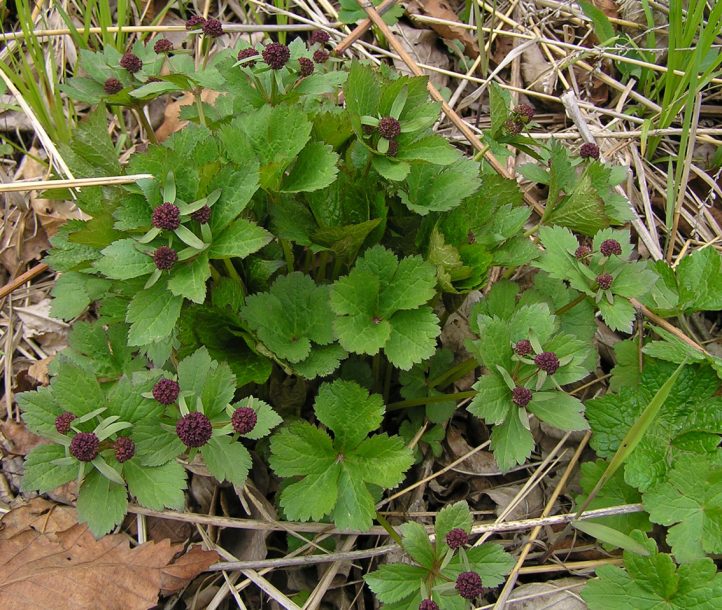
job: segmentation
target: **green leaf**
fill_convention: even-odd
[[[37,390],[24,392],[14,395],[18,405],[21,408],[23,420],[31,431],[35,433],[46,437],[50,434],[55,431],[55,418],[63,412],[54,397],[53,391],[47,387],[39,387]]]
[[[334,445],[344,452],[354,450],[369,433],[379,427],[383,418],[384,406],[381,396],[377,394],[369,395],[368,391],[354,382],[338,380],[332,383],[326,383],[321,386],[315,403],[315,412],[319,421],[333,431],[335,440]]]
[[[421,307],[417,309],[397,312],[391,318],[391,332],[384,348],[387,357],[393,365],[403,370],[408,370],[415,364],[433,355],[436,350],[436,339],[441,332],[439,320],[430,307]]]
[[[123,464],[123,475],[127,482],[129,491],[138,501],[141,505],[154,510],[162,510],[166,508],[182,510],[185,501],[184,492],[186,481],[185,469],[178,462],[169,462],[161,466],[155,467],[142,466],[137,460],[131,459]]]
[[[592,21],[595,35],[600,43],[608,43],[617,38],[616,34],[613,27],[606,14],[601,10],[589,2],[582,0],[579,3],[585,15]]]
[[[468,505],[465,501],[459,501],[452,504],[447,505],[436,515],[435,526],[437,556],[443,557],[446,553],[448,549],[446,542],[446,535],[453,529],[461,529],[467,533],[471,531],[473,520]]]
[[[590,443],[600,457],[612,457],[617,452],[624,458],[624,472],[626,482],[643,491],[665,479],[668,469],[669,457],[681,451],[704,453],[705,449],[683,449],[677,446],[680,439],[690,432],[700,432],[711,438],[722,431],[722,399],[713,396],[718,386],[717,376],[710,367],[698,365],[681,367],[676,382],[669,383],[678,366],[649,359],[645,363],[640,386],[636,388],[622,388],[617,394],[609,394],[586,403],[586,414],[593,432]],[[636,448],[628,443],[633,440],[638,442]],[[667,398],[660,402],[665,393]]]
[[[677,561],[681,563],[686,563],[703,558],[706,554],[718,554],[722,552],[722,451],[718,450],[715,454],[708,454],[700,456],[684,455],[675,460],[666,480],[651,488],[643,497],[645,509],[649,512],[651,522],[668,526],[667,540]]]
[[[477,393],[467,408],[468,411],[488,424],[501,424],[509,415],[511,409],[517,407],[512,403],[510,390],[502,377],[494,372],[486,375],[481,376],[473,386]]]
[[[85,478],[80,488],[77,504],[78,517],[79,521],[87,523],[92,533],[97,537],[108,533],[121,523],[127,511],[128,500],[125,487],[112,482],[93,469]]]
[[[532,401],[526,406],[527,410],[537,416],[540,420],[563,430],[586,430],[590,427],[583,415],[584,407],[580,400],[564,392],[534,392]]]
[[[237,219],[228,226],[219,236],[215,237],[208,251],[209,258],[218,259],[237,257],[244,258],[259,250],[273,239],[272,235],[264,229],[244,219]]]
[[[632,536],[647,548],[651,555],[644,557],[624,551],[624,569],[616,566],[602,566],[596,570],[597,578],[589,582],[580,594],[591,610],[625,610],[631,608],[642,610],[714,610],[722,605],[722,577],[711,560],[705,559],[678,567],[673,562],[671,556],[657,551],[656,543],[640,533],[636,533]]]
[[[476,191],[480,185],[478,165],[474,162],[465,159],[446,166],[413,165],[404,185],[400,190],[399,194],[402,201],[409,209],[421,215],[425,215],[431,212],[438,212],[451,210],[461,204],[462,200]]]
[[[150,288],[136,293],[129,305],[125,320],[131,324],[128,337],[128,344],[132,346],[140,346],[159,341],[169,336],[173,331],[178,320],[183,302],[183,298],[169,294],[164,285],[160,281]]]
[[[137,249],[135,239],[123,239],[114,242],[102,251],[103,257],[94,263],[94,267],[106,276],[112,279],[125,280],[151,273],[155,268],[152,258]]]
[[[201,454],[210,473],[220,482],[227,481],[239,486],[243,486],[251,466],[251,457],[247,449],[240,443],[227,436],[214,436],[208,443],[201,447]]]
[[[587,509],[591,510],[626,504],[641,503],[641,494],[635,489],[624,481],[624,473],[619,469],[610,477],[605,485],[589,503]],[[627,534],[636,529],[644,531],[650,531],[651,527],[647,514],[643,512],[620,515],[615,515],[593,520],[596,522],[601,523]],[[607,468],[607,462],[600,460],[582,463],[581,468],[580,481],[584,494],[576,497],[575,501],[579,505],[583,504],[592,490]]]
[[[679,285],[680,307],[686,312],[722,310],[722,255],[711,247],[695,251],[691,255],[684,257],[677,267],[676,274]]]
[[[444,576],[453,580],[461,573],[470,569],[479,574],[485,586],[495,587],[504,582],[506,576],[514,565],[515,561],[513,556],[503,550],[500,545],[492,543],[485,543],[466,550],[467,564],[459,554],[455,555],[450,563],[443,571]]]
[[[136,424],[133,428],[133,438],[136,444],[136,454],[144,466],[160,466],[180,456],[186,449],[185,445],[181,442],[176,433],[161,428],[157,420],[147,420]]]
[[[429,135],[403,145],[399,147],[399,151],[395,158],[402,161],[423,161],[439,165],[449,165],[459,160],[461,154],[444,138],[437,135]]]
[[[529,457],[534,447],[534,441],[531,433],[521,419],[527,417],[523,409],[511,410],[506,420],[493,428],[491,436],[491,447],[498,465],[503,472],[515,466],[521,464]]]
[[[384,564],[377,570],[365,576],[364,580],[380,601],[386,604],[401,600],[418,592],[422,582],[427,575],[427,571],[420,567],[397,563],[395,564]]]
[[[185,262],[174,269],[168,281],[168,288],[175,296],[184,297],[194,302],[201,304],[205,301],[206,293],[206,283],[211,274],[208,257],[208,253],[203,252],[193,262]]]
[[[201,395],[207,379],[213,367],[214,363],[206,347],[204,346],[182,360],[177,367],[178,375],[178,379],[181,391],[186,392],[191,392],[197,396]]]
[[[412,559],[422,566],[430,570],[432,569],[436,556],[435,550],[423,525],[413,522],[408,522],[401,525],[399,529],[402,537],[403,547]]]
[[[252,431],[243,435],[243,437],[253,440],[257,440],[268,435],[272,429],[281,424],[284,420],[265,402],[253,397],[248,397],[235,404],[234,408],[250,407],[256,412],[257,419],[256,424]]]
[[[605,525],[591,521],[576,521],[571,523],[574,528],[587,534],[606,544],[644,556],[649,556],[650,553],[646,547],[631,537],[615,529]]]
[[[66,458],[66,452],[64,446],[53,444],[36,446],[26,457],[24,465],[25,470],[22,481],[22,490],[27,491],[37,491],[42,494],[51,491],[75,479],[78,474],[78,467],[77,462],[69,465],[56,464],[52,461]]]
[[[58,404],[63,406],[63,410],[70,411],[76,415],[81,416],[94,411],[105,403],[105,395],[94,375],[89,375],[87,370],[83,369],[61,356],[56,369],[57,373],[51,382],[53,395]]]
[[[632,331],[633,323],[636,313],[635,309],[628,300],[615,295],[613,303],[609,303],[606,299],[602,299],[598,304],[599,310],[604,321],[611,329],[630,334]]]
[[[253,295],[247,298],[245,307],[241,311],[242,316],[264,344],[277,356],[292,363],[301,362],[309,356],[313,344],[324,345],[331,343],[334,339],[332,322],[333,314],[330,308],[327,288],[319,286],[308,276],[300,272],[296,272],[277,278],[269,292]]]
[[[283,180],[281,192],[293,193],[315,191],[326,187],[333,182],[338,172],[337,163],[339,158],[330,145],[326,145],[320,142],[309,142],[300,153],[290,172]]]
[[[413,462],[412,452],[404,447],[400,437],[389,437],[384,434],[366,438],[367,433],[380,424],[384,408],[379,396],[368,396],[368,392],[353,382],[339,380],[321,386],[314,406],[317,418],[334,433],[334,441],[328,434],[305,422],[293,422],[272,437],[270,463],[277,475],[284,477],[299,476],[304,478],[283,488],[279,502],[290,519],[319,518],[330,513],[338,527],[352,529],[368,529],[372,524],[375,513],[374,499],[366,483],[390,487],[397,485]],[[323,509],[309,506],[315,503],[319,493]],[[307,502],[311,494],[315,502]]]
[[[59,276],[51,292],[53,299],[50,312],[52,317],[69,320],[78,316],[84,312],[90,303],[104,296],[110,285],[108,281],[91,275],[70,271]]]

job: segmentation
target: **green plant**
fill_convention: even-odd
[[[432,131],[440,106],[428,100],[426,79],[327,56],[325,36],[213,51],[219,24],[193,18],[192,35],[203,35],[198,63],[185,50],[135,43],[132,58],[107,44],[101,53],[83,49],[79,74],[64,84],[68,92],[96,105],[60,150],[75,176],[149,175],[131,184],[83,188],[76,204],[90,219],[68,221],[53,238],[47,262],[61,274],[53,291],[52,315],[75,322],[65,351],[53,362],[50,386],[19,395],[18,402],[29,428],[49,441],[27,456],[24,488],[44,492],[75,479],[79,484],[78,514],[98,536],[120,524],[131,498],[150,509],[182,508],[189,470],[243,487],[253,456],[269,464],[280,481],[274,500],[287,519],[333,521],[340,529],[367,530],[376,521],[398,542],[398,533],[377,508],[385,493],[416,474],[414,463],[442,455],[447,425],[478,417],[469,428],[491,443],[497,473],[525,468],[536,447],[535,421],[566,431],[591,429],[591,445],[601,460],[583,465],[581,506],[642,501],[645,514],[608,520],[579,531],[634,550],[643,548],[628,532],[663,525],[677,562],[696,561],[719,550],[719,359],[659,326],[644,326],[637,317],[638,302],[686,327],[690,315],[720,308],[721,257],[710,246],[682,259],[677,268],[636,260],[629,232],[610,228],[627,220],[626,202],[612,188],[623,179],[621,169],[599,162],[590,146],[574,155],[557,142],[542,147],[522,133],[534,116],[492,88],[492,127],[483,138],[494,155],[511,145],[541,161],[521,172],[547,188],[546,211],[534,227],[517,181],[498,176]],[[460,609],[503,580],[512,558],[494,544],[467,545],[472,524],[468,506],[457,503],[438,512],[433,542],[421,524],[410,520],[400,526],[401,544],[414,564],[384,564],[366,580],[388,609]],[[190,90],[197,100],[181,112],[188,125],[161,144],[152,143],[120,163],[121,145],[108,135],[108,108],[137,110],[156,96]],[[597,316],[612,330],[637,333],[616,345],[610,392],[590,400],[587,387],[600,388]],[[466,359],[440,345],[439,337],[468,294],[472,296]],[[475,370],[474,388],[452,388]],[[628,571],[614,577],[635,581],[631,560],[625,559]],[[218,93],[212,104],[199,95],[204,88]],[[69,198],[68,190],[53,190],[45,197]],[[628,431],[642,431],[629,452]]]

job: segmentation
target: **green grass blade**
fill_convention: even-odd
[[[600,541],[643,556],[649,556],[649,552],[644,546],[627,535],[617,530],[602,524],[589,521],[576,521],[571,524],[576,529],[595,538]]]

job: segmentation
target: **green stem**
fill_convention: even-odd
[[[388,521],[377,510],[376,515],[376,519],[381,526],[386,530],[389,535],[399,546],[403,546],[401,538]]]
[[[528,230],[524,233],[524,237],[529,237],[533,235],[541,228],[542,224],[541,222],[540,222]]]
[[[245,297],[246,292],[245,287],[243,280],[235,268],[231,260],[229,259],[222,259],[229,276],[238,282]]]
[[[567,312],[580,303],[586,299],[587,295],[581,292],[577,297],[568,303],[556,310],[554,314],[558,316],[563,314]]]
[[[472,390],[448,394],[442,394],[434,396],[414,399],[409,399],[389,404],[387,407],[387,411],[398,410],[417,406],[421,406],[433,403],[442,402],[453,400],[462,400],[468,398],[472,398],[477,395],[477,391]]]
[[[136,114],[148,140],[153,144],[158,144],[156,136],[148,120],[143,111],[143,107],[135,107]]]
[[[442,385],[442,387],[465,376],[465,375],[479,366],[475,358],[470,358],[459,363],[446,371],[442,374],[428,381],[427,385],[432,388]]]
[[[279,239],[284,255],[288,271],[291,274],[294,270],[294,259],[292,250],[289,241],[284,239]]]

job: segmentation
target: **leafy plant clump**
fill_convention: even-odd
[[[147,175],[130,184],[83,188],[76,203],[89,219],[68,221],[53,239],[47,262],[61,274],[53,291],[52,316],[74,322],[67,349],[52,363],[50,385],[17,396],[27,427],[48,440],[27,457],[23,487],[43,493],[77,480],[79,516],[98,537],[120,526],[131,500],[152,509],[183,509],[190,476],[210,476],[219,482],[243,488],[254,458],[268,464],[279,482],[274,502],[285,519],[331,521],[344,530],[368,530],[377,520],[400,544],[411,563],[386,563],[365,577],[369,587],[389,610],[468,609],[501,583],[514,561],[494,543],[473,544],[469,505],[459,502],[438,511],[433,536],[411,519],[395,530],[377,510],[386,492],[416,478],[415,462],[441,454],[449,421],[474,421],[474,429],[489,441],[500,474],[523,468],[538,455],[536,428],[591,432],[590,444],[600,459],[583,465],[581,501],[596,507],[641,502],[647,513],[603,522],[649,553],[641,563],[625,550],[625,568],[603,568],[584,594],[592,607],[622,608],[609,583],[637,596],[658,594],[645,574],[676,573],[680,600],[718,586],[710,555],[720,553],[720,362],[662,327],[639,320],[640,306],[672,321],[722,307],[721,257],[711,247],[683,258],[676,268],[643,260],[624,224],[631,216],[630,204],[614,190],[627,170],[604,163],[591,145],[575,154],[556,141],[544,146],[523,133],[533,122],[533,107],[512,106],[502,89],[491,87],[491,126],[482,139],[500,157],[512,145],[538,161],[519,170],[547,190],[545,210],[534,225],[517,182],[497,175],[432,131],[441,107],[428,99],[426,79],[329,56],[327,35],[209,52],[222,24],[195,19],[188,29],[201,38],[205,60],[199,63],[161,38],[126,51],[81,52],[78,73],[63,86],[67,94],[95,106],[61,152],[76,176]],[[162,143],[128,155],[108,136],[108,114],[144,121],[143,107],[158,96],[191,91],[196,101],[180,113],[189,124]],[[621,469],[611,472],[616,457],[679,362],[684,364],[673,388]],[[601,396],[602,365],[595,338],[599,324],[629,337],[616,345],[609,392]],[[444,346],[442,332],[466,299],[471,308],[465,358]],[[651,523],[664,527],[671,557],[630,531],[651,529]],[[354,19],[355,5],[343,2],[343,19]],[[69,198],[69,191],[53,190],[46,197]],[[214,90],[213,103],[205,102],[201,90]]]

